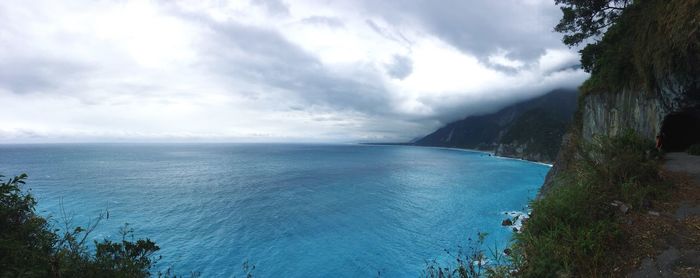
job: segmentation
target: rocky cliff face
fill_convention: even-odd
[[[694,84],[683,86],[676,83],[672,85],[667,85],[655,92],[651,93],[639,90],[626,90],[616,93],[603,93],[587,95],[582,101],[581,112],[582,121],[581,134],[584,140],[590,140],[595,134],[610,135],[615,135],[630,128],[646,138],[653,139],[660,132],[666,116],[676,113],[695,113],[700,107],[700,93]]]
[[[581,134],[584,140],[588,141],[592,139],[594,135],[608,135],[613,136],[627,129],[633,129],[643,136],[652,139],[658,134],[662,122],[669,109],[664,106],[659,98],[643,92],[628,90],[615,94],[605,93],[589,95],[584,98],[581,112],[582,126]]]
[[[633,130],[638,134],[654,141],[657,135],[664,134],[664,140],[667,144],[678,141],[678,137],[687,144],[700,143],[700,96],[700,76],[692,78],[687,78],[682,81],[665,82],[656,91],[651,93],[647,90],[623,90],[616,92],[589,94],[582,98],[579,106],[580,124],[564,136],[560,152],[555,160],[554,166],[549,172],[540,193],[546,193],[553,185],[553,181],[559,173],[565,171],[572,160],[576,159],[574,152],[577,143],[576,136],[580,135],[578,139],[588,143],[597,135],[612,136],[617,135],[626,130]],[[673,116],[687,116],[688,120],[681,124],[673,123]]]
[[[530,109],[516,117],[509,127],[503,130],[496,147],[494,151],[496,155],[549,163],[553,162],[559,149],[560,141],[566,130],[573,115],[572,110],[565,113],[556,113],[550,108],[544,107]],[[570,103],[560,102],[559,105],[568,106],[568,105],[575,106],[574,96],[571,96]]]
[[[533,148],[529,145],[535,143],[531,141],[527,142],[522,142],[514,141],[516,142],[498,144],[494,152],[495,155],[499,156],[517,158],[526,160],[542,162],[547,163],[551,163],[555,157],[547,154],[534,151],[530,150]]]

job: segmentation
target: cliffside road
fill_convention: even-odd
[[[669,153],[665,155],[664,171],[683,176],[685,180],[680,186],[677,193],[672,198],[666,209],[662,209],[656,220],[652,220],[649,224],[668,227],[666,235],[662,236],[661,245],[657,247],[656,257],[643,259],[640,268],[629,276],[634,277],[700,277],[700,193],[700,156],[694,156],[683,153]]]
[[[684,173],[693,179],[694,184],[700,187],[700,156],[695,156],[685,153],[677,152],[672,153],[668,153],[665,155],[666,161],[664,167],[668,172]]]

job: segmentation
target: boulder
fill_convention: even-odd
[[[616,200],[611,203],[612,206],[618,207],[619,211],[623,213],[621,214],[626,214],[630,209],[630,207],[626,204],[620,201],[619,201]]]

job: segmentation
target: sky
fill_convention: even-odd
[[[210,142],[401,142],[427,134],[444,124],[471,115],[487,113],[558,88],[576,88],[589,76],[578,68],[578,53],[561,44],[561,35],[552,31],[562,13],[551,0],[446,0],[442,1],[426,0],[194,0],[190,1],[70,0],[2,0],[0,8],[0,143],[45,142],[120,142],[125,141]]]

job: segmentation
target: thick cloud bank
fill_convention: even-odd
[[[576,67],[578,55],[561,44],[558,35],[551,31],[560,13],[550,0],[418,1],[325,0],[139,1],[40,0],[34,1],[9,0],[0,2],[0,130],[0,142],[131,141],[398,141],[422,135],[446,122],[474,114],[489,112],[505,105],[561,87],[576,87],[588,76]]]

